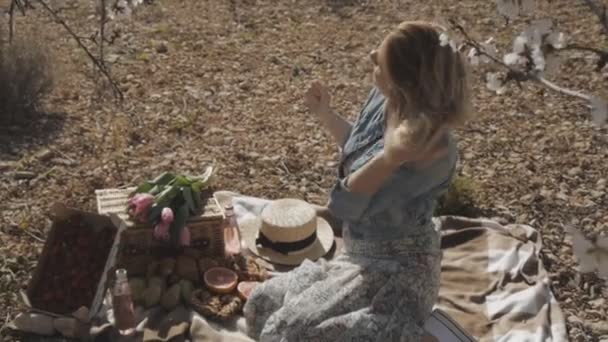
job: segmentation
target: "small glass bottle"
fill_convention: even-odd
[[[233,206],[229,204],[224,207],[225,217],[223,224],[224,248],[225,248],[224,253],[226,257],[230,257],[238,255],[241,253],[241,238],[240,233]]]
[[[115,322],[115,326],[121,335],[132,335],[135,331],[135,315],[130,286],[128,282],[127,271],[124,269],[118,269],[116,272],[116,277],[114,286],[112,290],[112,302]]]

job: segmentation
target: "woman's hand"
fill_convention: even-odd
[[[311,112],[318,116],[322,116],[331,113],[330,104],[331,98],[328,90],[326,86],[317,81],[315,81],[307,91],[304,96],[304,102],[305,104]]]
[[[429,138],[424,144],[417,144],[411,147],[407,140],[408,132],[407,124],[399,119],[396,115],[387,114],[389,116],[387,120],[384,138],[384,145],[383,158],[387,164],[393,167],[397,167],[407,162],[411,162],[424,165],[443,156],[448,152],[447,145],[441,142],[447,132],[447,127],[439,127]]]

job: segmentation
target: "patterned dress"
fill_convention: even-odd
[[[449,150],[447,156],[422,170],[405,165],[389,178],[377,193],[371,196],[350,192],[345,184],[348,176],[362,166],[383,149],[384,117],[385,99],[377,89],[372,90],[357,121],[353,126],[345,143],[338,178],[330,196],[329,210],[343,222],[344,253],[329,262],[323,259],[316,262],[306,260],[294,270],[270,279],[255,289],[244,308],[249,336],[260,341],[305,341],[309,342],[364,341],[419,341],[423,333],[423,326],[431,311],[438,294],[440,274],[440,238],[432,218],[437,197],[446,190],[453,175],[457,157],[456,145],[451,135],[447,135]]]

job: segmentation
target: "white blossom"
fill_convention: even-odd
[[[480,60],[478,52],[476,48],[471,48],[467,56],[471,65],[475,66],[479,65],[479,62]]]
[[[486,79],[487,83],[486,84],[487,88],[495,92],[499,95],[501,95],[505,93],[506,92],[506,88],[500,76],[500,74],[496,73],[487,73],[486,75]]]
[[[592,119],[595,124],[599,126],[605,124],[608,119],[608,101],[596,96],[592,96],[590,101],[591,103],[591,113]]]
[[[130,17],[133,13],[136,7],[143,4],[143,0],[112,0],[108,5],[106,12],[106,14],[109,20],[113,20],[119,17]]]
[[[526,28],[522,34],[527,40],[527,45],[532,48],[538,47],[543,44],[543,37],[548,35],[552,33],[553,25],[553,21],[550,19],[542,19],[534,21]]]
[[[462,46],[463,46],[462,39],[459,37],[454,37],[450,39],[449,44],[453,51],[455,52],[459,52]]]
[[[584,273],[598,271],[599,277],[608,278],[608,237],[600,237],[594,242],[587,240],[579,231],[572,227],[566,227],[566,231],[573,237],[573,252],[578,261],[580,269],[580,272]]]
[[[541,71],[545,70],[546,64],[544,55],[540,47],[534,47],[532,51],[532,60],[537,71]]]
[[[448,35],[446,32],[442,32],[439,37],[440,43],[441,46],[443,47],[448,45],[449,43],[450,45],[450,40]]]
[[[518,54],[523,53],[525,52],[526,46],[528,42],[528,40],[525,36],[519,35],[521,36],[516,37],[513,44],[513,52]]]
[[[566,46],[565,36],[564,33],[560,32],[552,32],[547,36],[546,41],[547,43],[557,49],[560,49]]]
[[[594,245],[582,235],[579,231],[572,227],[566,227],[566,230],[572,237],[573,255],[577,258],[580,272],[584,273],[593,272],[596,268],[596,262],[594,258],[590,251]]]
[[[521,65],[525,64],[526,60],[526,58],[517,53],[508,53],[510,54],[506,54],[503,58],[503,62],[508,65]]]
[[[498,59],[498,50],[495,45],[494,43],[494,39],[492,37],[480,44],[481,47],[485,53],[493,57],[493,58]],[[485,63],[489,63],[490,59],[486,56],[482,56],[481,60]]]

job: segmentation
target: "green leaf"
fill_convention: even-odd
[[[196,181],[192,183],[191,188],[194,193],[196,193],[200,194],[200,193],[205,186],[205,183],[201,181]]]
[[[150,182],[146,181],[142,183],[136,188],[134,193],[148,193],[154,186],[155,185]]]
[[[182,194],[185,202],[188,207],[190,215],[194,215],[195,214],[197,209],[194,202],[193,195],[192,191],[190,187],[183,187],[182,190]]]
[[[177,208],[177,209],[174,213],[174,220],[170,227],[170,232],[171,240],[176,246],[179,245],[179,237],[183,228],[185,227],[187,220],[189,216],[187,204],[183,204]]]
[[[160,193],[160,192],[166,188],[165,186],[154,185],[154,186],[147,192],[155,196]]]
[[[199,181],[201,180],[194,182],[191,186],[192,190],[199,193],[206,189],[210,183],[209,182]]]
[[[177,195],[179,192],[179,187],[173,185],[171,186],[170,186],[165,189],[154,198],[156,198],[155,202],[159,205],[163,207],[169,206],[169,205]]]
[[[161,217],[162,211],[164,207],[159,205],[156,203],[150,207],[148,214],[148,220],[150,224],[155,225],[161,220]]]
[[[153,180],[154,181],[150,182],[156,185],[168,185],[175,177],[176,176],[172,173],[168,172],[164,172]]]
[[[193,191],[192,196],[192,200],[193,198],[195,209],[196,207],[194,214],[198,214],[201,211],[202,207],[202,202],[200,194],[200,192]]]
[[[192,182],[187,179],[189,178],[182,176],[176,176],[173,181],[172,184],[172,185],[183,186],[191,186],[191,184]]]

